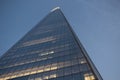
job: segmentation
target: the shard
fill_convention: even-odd
[[[73,30],[66,19],[59,7],[52,9],[51,11],[46,17],[33,28],[14,45],[3,55],[1,56],[0,61],[0,80],[103,80],[96,68],[91,60],[80,42],[75,34]]]

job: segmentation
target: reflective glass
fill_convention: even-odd
[[[86,53],[87,54],[83,49],[82,44],[79,43],[76,36],[75,35],[66,19],[63,14],[60,10],[55,10],[57,11],[52,12],[46,17],[38,24],[31,30],[21,39],[10,49],[0,58],[0,80],[8,80],[6,79],[13,80],[97,80],[97,76],[96,78],[93,68],[90,66],[92,65],[89,61],[85,54]]]

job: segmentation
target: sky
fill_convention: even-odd
[[[120,18],[120,0],[0,0],[0,56],[3,54],[11,47],[20,39],[32,28],[46,16],[50,11],[52,9],[55,7],[59,6],[70,24],[88,53],[88,54],[94,63],[104,80],[119,80],[120,68]]]

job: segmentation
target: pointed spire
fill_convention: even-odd
[[[55,11],[56,10],[60,9],[60,7],[56,7],[52,9],[51,12]]]

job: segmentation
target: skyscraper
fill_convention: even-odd
[[[92,62],[82,45],[75,34],[65,17],[59,8],[60,7],[56,7],[39,23],[31,30],[21,39],[11,48],[0,58],[0,80],[102,80],[102,79],[99,73]]]

